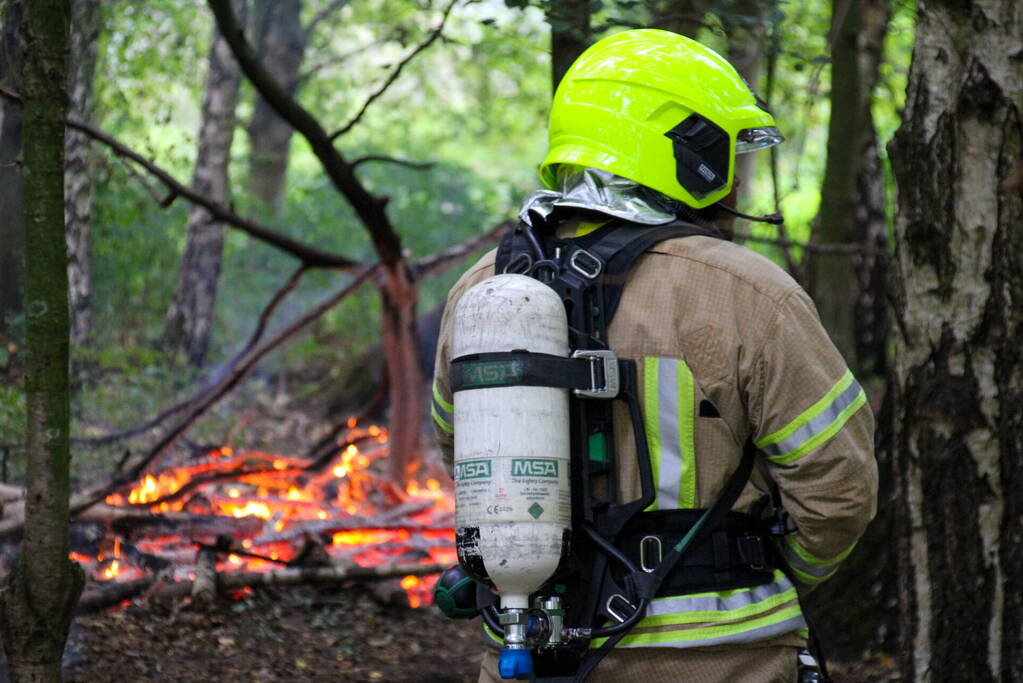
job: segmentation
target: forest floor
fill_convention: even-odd
[[[66,680],[72,683],[158,681],[244,683],[288,681],[379,681],[399,683],[458,683],[476,681],[482,650],[478,620],[460,621],[447,620],[432,608],[418,609],[381,606],[362,589],[331,590],[303,587],[261,592],[248,599],[221,604],[203,613],[183,609],[169,613],[134,606],[76,618],[66,655]],[[891,659],[885,658],[852,664],[831,664],[834,683],[866,683],[898,680]]]
[[[482,649],[478,622],[449,620],[431,608],[418,609],[379,606],[364,590],[325,590],[305,587],[258,593],[245,600],[221,604],[204,613],[183,610],[161,614],[134,606],[76,619],[66,658],[66,680],[79,683],[115,681],[252,682],[276,681],[380,681],[404,683],[459,683],[476,680]]]

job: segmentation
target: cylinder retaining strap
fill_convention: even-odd
[[[616,398],[620,389],[618,360],[610,350],[576,351],[571,358],[522,350],[515,351],[472,354],[453,359],[450,374],[452,392],[476,389],[515,386],[534,386],[572,389],[576,395],[589,398]]]

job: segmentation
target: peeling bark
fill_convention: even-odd
[[[1023,404],[1023,199],[997,191],[1023,152],[1023,17],[1016,3],[980,0],[971,3],[921,2],[903,124],[890,147],[899,196],[896,224],[897,253],[893,276],[893,317],[900,334],[896,338],[896,498],[900,505],[899,591],[904,676],[911,680],[1023,680],[1023,502],[1017,492],[1023,483],[1023,418],[1019,407]]]
[[[74,605],[85,581],[81,568],[68,560],[69,544],[69,333],[63,176],[64,124],[67,102],[67,74],[69,7],[65,0],[36,0],[25,7],[26,44],[23,91],[23,161],[25,172],[24,212],[26,269],[25,295],[26,325],[27,484],[25,531],[18,558],[0,596],[0,629],[13,681],[60,682],[60,663]]]
[[[254,7],[256,30],[256,49],[269,71],[289,96],[294,97],[300,80],[299,71],[309,36],[300,23],[302,0],[255,0]],[[248,126],[248,135],[250,143],[249,186],[251,191],[275,210],[279,210],[283,195],[293,128],[276,113],[263,97],[257,95],[251,120]]]
[[[92,291],[89,240],[93,195],[88,139],[84,133],[69,127],[65,133],[65,218],[68,252],[68,275],[71,330],[70,337],[72,345],[83,345],[86,341],[91,322],[91,297]],[[100,26],[100,8],[98,0],[71,0],[71,14],[69,96],[68,115],[88,122],[91,118],[93,107],[93,86]]]
[[[192,365],[202,366],[208,349],[221,265],[224,235],[222,226],[214,222],[207,209],[193,206],[189,213],[186,245],[182,260],[177,290],[166,316],[165,338],[168,348],[181,351]],[[192,185],[196,191],[221,204],[226,202],[229,191],[228,167],[235,126],[235,114],[241,77],[240,71],[228,45],[218,30],[212,38],[199,136],[198,151]],[[234,0],[239,9],[244,9],[244,1]]]

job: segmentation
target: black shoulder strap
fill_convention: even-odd
[[[692,236],[702,236],[725,239],[720,235],[688,222],[677,221],[665,225],[649,227],[639,227],[633,224],[615,228],[604,235],[589,250],[602,259],[605,264],[602,280],[604,291],[604,306],[605,318],[608,324],[613,318],[623,293],[626,278],[638,258],[650,248],[669,239]]]

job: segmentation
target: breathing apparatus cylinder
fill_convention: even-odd
[[[552,576],[559,564],[571,528],[569,389],[518,385],[492,386],[517,374],[516,361],[485,358],[460,366],[462,389],[454,394],[456,519],[456,542],[460,565],[476,580],[488,585],[498,593],[505,641],[498,663],[503,678],[527,676],[533,671],[528,642],[530,595]],[[560,297],[549,287],[525,275],[501,274],[485,280],[465,292],[454,309],[452,358],[500,352],[525,351],[566,357],[569,353],[567,317]],[[488,387],[472,389],[474,381]]]

